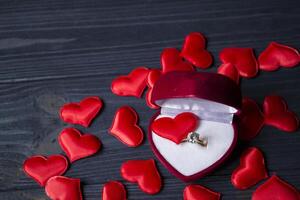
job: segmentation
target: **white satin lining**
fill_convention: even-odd
[[[207,100],[196,98],[173,98],[171,99],[160,100],[156,102],[156,103],[161,106],[161,113],[162,115],[166,115],[175,116],[183,112],[191,112],[195,114],[201,118],[199,119],[210,121],[218,122],[223,123],[227,123],[231,124],[233,119],[234,113],[238,112],[235,108],[219,103]]]
[[[178,172],[185,176],[190,176],[195,174],[206,169],[218,161],[228,150],[232,144],[234,137],[234,129],[232,125],[227,123],[221,123],[210,121],[202,120],[199,127],[195,131],[200,134],[200,136],[208,140],[208,144],[206,148],[199,145],[191,143],[185,143],[177,144],[156,134],[157,133],[152,132],[152,136],[154,144],[157,149],[167,162],[171,164]],[[176,116],[159,115],[156,119],[163,117],[174,117]]]

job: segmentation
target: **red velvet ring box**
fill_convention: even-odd
[[[173,174],[184,181],[192,181],[201,178],[214,170],[222,164],[231,154],[236,144],[237,136],[236,122],[234,116],[240,112],[241,106],[241,92],[239,86],[234,82],[228,78],[222,75],[214,73],[192,72],[170,72],[162,75],[153,87],[152,101],[161,107],[160,111],[153,117],[150,123],[148,136],[151,147],[154,153],[166,168]],[[173,117],[184,112],[191,112],[197,115],[200,120],[200,124],[196,131],[201,137],[206,138],[208,143],[206,147],[193,143],[188,142],[177,144],[165,138],[161,137],[151,130],[151,125],[154,120],[163,117]]]

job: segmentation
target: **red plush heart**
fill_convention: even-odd
[[[293,111],[288,110],[288,107],[285,101],[282,97],[278,96],[268,96],[264,98],[263,109],[265,117],[265,124],[273,126],[279,129],[284,131],[291,132],[296,131],[299,125],[299,120],[295,113],[291,112]]]
[[[157,69],[152,69],[149,73],[147,79],[148,90],[146,94],[146,102],[149,107],[153,109],[157,109],[160,107],[158,106],[153,102],[152,103],[151,97],[152,99],[152,90],[155,83],[159,78],[161,75],[161,71]]]
[[[137,125],[138,121],[138,116],[134,109],[128,106],[124,106],[120,108],[119,108],[116,113],[111,127],[109,132],[123,143],[130,147],[136,147],[140,145],[142,143],[144,135],[142,129]]]
[[[172,71],[194,71],[193,65],[189,63],[184,61],[180,56],[180,52],[175,48],[167,48],[163,50],[161,54],[161,60],[162,72],[165,73]]]
[[[300,198],[300,194],[298,190],[292,186],[275,175],[274,174],[271,178],[257,188],[255,192],[254,192],[252,196],[252,200],[299,200]]]
[[[66,178],[68,177],[59,176],[55,176],[51,178],[50,178],[46,184],[45,189],[47,195],[50,199],[55,200],[82,200],[81,188],[80,183],[80,179]]]
[[[204,36],[200,33],[196,32],[191,32],[185,39],[185,41],[180,55],[186,60],[193,64],[195,66],[203,69],[207,68],[211,65],[213,60],[211,54],[205,49],[206,45],[206,41]]]
[[[246,77],[248,78],[256,76],[258,72],[258,64],[257,62],[252,48],[226,48],[221,51],[221,52],[219,56],[221,61],[225,64],[229,63],[236,67],[237,71],[238,71],[240,76]]]
[[[210,190],[209,189],[204,187],[200,185],[190,185],[185,187],[183,196],[184,200],[220,200],[221,195],[219,195],[221,194]]]
[[[275,42],[271,42],[267,48],[261,53],[258,60],[259,62],[259,68],[266,71],[272,71],[276,70],[280,68],[280,66],[288,68],[294,67],[298,65],[300,61],[300,56],[299,52],[295,49],[291,47],[280,44]]]
[[[68,167],[68,162],[66,158],[64,156],[60,155],[52,155],[47,158],[43,156],[33,156],[25,160],[23,167],[24,172],[31,177],[42,186],[46,186],[45,185],[48,179],[54,176],[60,175],[64,174]]]
[[[235,67],[230,63],[225,63],[227,64],[222,64],[218,69],[218,73],[223,75],[226,76],[234,81],[238,84],[239,84],[239,73]]]
[[[255,101],[248,98],[243,98],[242,105],[242,109],[241,113],[239,117],[240,121],[239,122],[239,138],[243,140],[249,140],[253,138],[259,133],[262,128],[264,124],[264,117],[259,107]]]
[[[192,113],[186,112],[178,115],[173,119],[174,118],[166,117],[162,117],[154,121],[151,126],[152,131],[156,133],[158,135],[162,137],[170,140],[176,143],[177,144],[181,144],[182,140],[186,138],[188,134],[194,131],[195,131],[199,124],[199,118],[195,115]]]
[[[146,94],[146,104],[152,109],[157,109],[160,107],[158,106],[153,102],[152,101],[152,88],[149,88]]]
[[[126,200],[127,198],[126,192],[125,188],[123,184],[117,181],[111,181],[107,183],[106,183],[103,188],[102,195],[102,200]]]
[[[79,159],[87,157],[92,155],[96,153],[101,147],[101,143],[99,139],[96,136],[89,134],[82,135],[77,129],[73,128],[65,128],[60,134],[58,138],[59,143],[64,152],[66,153],[71,162],[73,162]]]
[[[147,83],[148,87],[151,87],[152,88],[156,82],[160,77],[162,73],[161,70],[157,69],[152,69],[149,73],[147,79]]]
[[[142,191],[149,194],[155,194],[159,192],[162,186],[162,181],[160,175],[153,159],[149,159],[151,160],[132,160],[124,162],[121,167],[121,176],[126,180],[130,182],[135,182],[138,184]]]
[[[122,96],[130,96],[141,97],[141,96],[143,92],[146,87],[147,82],[146,81],[149,71],[150,70],[144,67],[139,67],[131,71],[129,75],[123,76],[118,77],[112,81],[111,88],[112,92],[117,95]]]
[[[260,181],[268,177],[268,175],[265,167],[265,163],[263,155],[259,149],[254,147],[251,147],[244,151],[240,159],[240,164],[233,172],[231,177],[231,181],[235,188],[243,190],[246,189],[254,185]]]
[[[62,120],[68,123],[81,125],[85,127],[88,127],[92,121],[101,109],[103,104],[100,98],[95,96],[91,97],[88,97],[84,99],[79,103],[71,103],[63,105],[63,106],[60,111],[60,116]]]

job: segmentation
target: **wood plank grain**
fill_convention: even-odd
[[[102,140],[104,147],[100,153],[92,157],[78,161],[71,166],[66,175],[82,179],[84,199],[99,199],[101,195],[101,188],[107,180],[115,179],[124,182],[129,192],[129,199],[182,199],[182,191],[186,184],[176,179],[158,162],[158,166],[164,178],[164,187],[160,194],[152,196],[142,193],[136,185],[123,181],[119,174],[119,168],[122,162],[129,159],[150,158],[154,157],[146,139],[141,147],[135,149],[127,148],[107,132],[117,108],[123,105],[130,105],[138,111],[141,125],[146,132],[151,116],[156,112],[147,108],[143,99],[116,96],[111,93],[110,86],[112,79],[121,74],[125,74],[137,66],[160,67],[159,57],[161,50],[166,47],[181,47],[184,36],[193,31],[201,31],[208,36],[208,48],[215,56],[215,65],[208,71],[215,71],[219,64],[218,53],[222,48],[230,46],[251,47],[255,48],[257,55],[266,47],[269,42],[274,40],[300,48],[299,1],[294,0],[287,2],[276,0],[270,2],[266,0],[242,1],[221,1],[217,0],[201,1],[162,1],[158,0],[150,1],[58,1],[0,1],[0,167],[0,198],[6,200],[47,199],[42,189],[22,172],[21,166],[26,157],[36,154],[48,155],[62,152],[56,140],[57,136],[62,129],[71,126],[60,121],[57,113],[62,104],[72,101],[78,101],[86,96],[97,95],[104,99],[105,107],[101,114],[87,130],[77,126],[81,131],[95,134]],[[238,164],[238,159],[242,150],[248,146],[257,146],[265,153],[270,174],[275,173],[300,189],[299,151],[300,131],[290,134],[279,131],[271,127],[265,127],[260,135],[249,143],[240,143],[232,156],[225,165],[210,175],[196,182],[223,193],[223,199],[249,199],[256,186],[246,191],[236,191],[230,183],[231,172]],[[284,96],[291,109],[300,115],[300,67],[293,69],[282,69],[274,73],[261,72],[257,78],[242,81],[243,96],[248,96],[262,103],[264,96],[273,93]]]
[[[62,153],[56,141],[57,134],[65,127],[70,126],[60,121],[57,114],[59,107],[66,102],[77,101],[86,96],[93,95],[99,95],[104,99],[105,109],[93,124],[91,128],[85,129],[79,127],[81,130],[95,134],[102,140],[104,147],[102,151],[95,156],[74,163],[68,172],[66,176],[81,178],[83,182],[85,196],[89,199],[97,199],[100,194],[100,190],[105,181],[112,179],[122,180],[119,174],[119,168],[122,162],[129,159],[154,157],[146,140],[143,146],[135,149],[128,148],[107,133],[115,111],[120,105],[131,105],[137,110],[140,116],[140,124],[147,131],[148,121],[155,112],[147,108],[143,100],[127,97],[117,97],[110,92],[109,87],[114,76],[96,76],[88,77],[18,83],[0,84],[0,111],[0,128],[1,132],[0,139],[0,171],[2,179],[0,183],[1,191],[6,194],[16,190],[21,192],[16,194],[16,199],[20,198],[17,194],[26,196],[39,188],[37,184],[23,174],[21,168],[21,164],[26,157],[35,154],[45,154]],[[273,128],[266,127],[258,137],[249,144],[241,144],[231,159],[221,168],[211,175],[200,180],[198,182],[223,193],[225,199],[233,199],[237,196],[241,198],[245,197],[249,198],[253,189],[245,192],[236,192],[230,183],[230,174],[238,163],[238,157],[240,150],[250,145],[258,146],[265,152],[270,173],[276,172],[291,183],[298,187],[300,186],[300,176],[298,162],[299,141],[300,137],[299,132],[292,134],[283,133]],[[298,76],[300,69],[281,70],[275,73],[263,73],[255,79],[243,81],[243,88],[244,94],[262,102],[264,95],[275,92],[284,96],[287,100],[291,109],[300,114],[299,99],[299,88],[289,87],[300,83]],[[160,197],[179,200],[185,184],[170,175],[162,166],[158,164],[164,178],[164,189],[160,195],[151,197],[144,194],[134,185],[126,183],[131,199],[156,199]],[[281,81],[281,77],[289,76],[289,81]],[[40,198],[41,192],[36,192],[36,198]]]
[[[262,1],[255,1],[250,4],[242,1],[225,3],[216,1],[200,3],[196,1],[188,1],[184,3],[180,2],[130,3],[123,5],[115,5],[93,6],[87,3],[79,9],[75,7],[61,7],[65,5],[59,2],[51,4],[54,8],[43,10],[38,6],[45,6],[45,3],[32,6],[29,10],[19,11],[18,7],[10,12],[0,12],[1,19],[6,19],[0,21],[0,65],[2,70],[0,74],[1,81],[23,81],[61,78],[79,76],[88,76],[96,73],[101,74],[106,74],[112,71],[124,72],[130,66],[146,65],[151,67],[159,66],[159,56],[162,49],[166,47],[181,47],[184,36],[191,31],[202,31],[209,37],[208,49],[213,52],[218,65],[218,51],[227,46],[245,46],[255,48],[259,53],[270,41],[275,40],[292,45],[299,48],[299,17],[297,6],[297,1],[291,1],[288,5],[276,0],[270,5]],[[29,5],[22,3],[18,6],[30,7]],[[6,11],[5,6],[1,10]]]

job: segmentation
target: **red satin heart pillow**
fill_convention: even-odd
[[[59,143],[64,152],[66,153],[71,162],[90,156],[98,152],[101,147],[101,143],[99,139],[95,136],[90,134],[86,134],[82,135],[77,129],[73,128],[65,128],[60,134],[58,138]]]
[[[23,164],[23,169],[26,174],[31,177],[42,186],[46,186],[45,185],[48,179],[54,176],[60,175],[64,174],[68,167],[68,162],[66,158],[64,156],[60,155],[53,155],[48,157],[40,156],[33,156],[25,160]]]
[[[258,72],[258,64],[257,62],[252,48],[226,48],[221,51],[221,52],[219,56],[221,61],[223,62],[223,64],[227,64],[229,63],[234,66],[239,73],[239,75],[245,77],[250,78],[255,76]],[[222,67],[222,64],[221,68],[224,68],[225,66]]]
[[[254,147],[253,147],[246,149],[241,156],[240,160],[240,164],[233,172],[231,177],[231,181],[235,188],[243,190],[248,188],[254,185],[260,181],[268,177],[268,175],[265,167],[265,163],[263,155],[259,149]]]
[[[162,73],[161,70],[157,69],[151,69],[151,70],[148,75],[147,80],[147,84],[149,88],[153,88],[155,83],[156,83],[156,82],[160,77]]]
[[[121,176],[126,180],[130,182],[135,182],[139,185],[140,189],[146,193],[150,194],[154,194],[158,193],[161,189],[162,185],[162,181],[160,175],[153,159],[149,159],[151,160],[132,160],[124,162],[121,167]]]
[[[67,177],[60,176],[56,176],[49,179],[45,187],[45,190],[48,197],[53,200],[83,200],[82,196],[80,183],[80,179],[67,178]]]
[[[260,131],[264,125],[264,116],[259,107],[255,101],[249,98],[245,97],[242,101],[242,110],[240,115],[239,116],[239,138],[243,140],[249,140],[255,137]]]
[[[190,186],[186,186],[184,190],[183,197],[184,200],[220,200],[221,196],[221,194],[210,190],[209,189],[204,187],[200,185],[188,185]]]
[[[261,53],[258,60],[259,62],[259,68],[266,71],[274,71],[278,69],[282,66],[283,67],[289,68],[294,67],[298,65],[300,61],[300,56],[299,52],[295,49],[291,47],[274,42],[271,42],[267,48]]]
[[[88,127],[92,121],[102,108],[103,104],[100,98],[95,96],[91,97],[88,97],[84,99],[79,103],[70,103],[63,105],[63,106],[60,111],[60,116],[62,120],[68,123],[81,125],[85,127]]]
[[[211,65],[213,60],[211,54],[205,49],[206,47],[206,40],[204,36],[200,33],[196,32],[193,32],[186,36],[184,44],[180,55],[186,60],[193,64],[195,66],[203,69],[207,68]]]
[[[126,190],[123,184],[117,181],[112,181],[105,183],[105,185],[103,186],[102,195],[102,200],[126,200],[127,198]]]
[[[147,79],[147,83],[148,89],[146,95],[146,102],[149,107],[153,109],[157,109],[160,107],[158,106],[153,102],[152,101],[152,92],[154,85],[161,75],[162,72],[160,70],[156,69],[152,69],[149,73]]]
[[[128,96],[141,97],[141,96],[143,92],[146,87],[147,82],[146,81],[149,71],[150,70],[144,67],[139,67],[131,71],[129,75],[123,76],[118,77],[112,81],[111,88],[112,92],[117,95],[122,96]]]
[[[222,75],[226,76],[234,81],[238,84],[239,84],[239,73],[236,68],[235,68],[233,64],[229,63],[225,63],[227,64],[222,64],[218,69],[218,74],[222,74]]]
[[[110,129],[110,133],[126,145],[130,147],[136,147],[140,145],[142,143],[144,136],[142,129],[137,125],[138,121],[138,116],[134,109],[128,106],[124,106],[120,108],[119,108],[116,113]]]
[[[162,117],[154,121],[151,126],[152,131],[156,133],[158,135],[162,137],[170,140],[176,143],[177,144],[181,144],[182,140],[186,138],[188,134],[196,130],[199,124],[199,118],[195,115],[192,113],[186,112],[178,115],[173,119],[174,118],[168,117]]]
[[[239,125],[239,138],[243,140],[249,140],[255,137],[259,133],[261,129],[265,124],[268,125],[273,126],[283,131],[289,132],[293,132],[297,130],[299,126],[299,119],[296,114],[289,110],[287,105],[285,101],[282,97],[278,96],[266,96],[263,105],[263,114],[256,102],[248,98],[243,99],[242,111],[239,117],[240,120]]]
[[[255,192],[254,192],[252,196],[252,200],[299,200],[300,198],[300,194],[298,190],[281,179],[278,176],[274,175],[271,178],[257,188]]]
[[[183,199],[186,200],[220,200],[221,198],[221,194],[217,192],[212,191],[207,188],[204,187],[200,185],[189,185],[187,186],[186,186],[183,192]]]
[[[281,130],[288,132],[292,132],[297,130],[299,126],[299,120],[296,114],[289,110],[287,105],[285,101],[282,97],[278,96],[266,96],[264,100],[263,106],[263,110],[265,117],[265,124],[273,126]]]
[[[165,73],[172,71],[194,71],[193,65],[183,60],[181,56],[180,58],[180,52],[175,48],[167,48],[163,50],[161,56],[161,60],[162,72]]]

